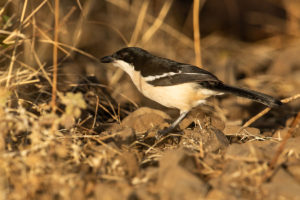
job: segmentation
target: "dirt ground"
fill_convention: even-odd
[[[54,40],[55,15],[55,1],[0,1],[0,43],[0,195],[0,199],[126,199],[134,200],[185,199],[300,199],[300,32],[300,3],[296,0],[200,1],[201,58],[203,68],[213,73],[225,83],[266,93],[282,100],[283,106],[271,109],[249,100],[229,95],[211,97],[206,104],[193,109],[172,134],[156,139],[157,131],[167,127],[179,114],[178,110],[164,107],[142,96],[125,73],[113,67],[99,62],[100,58],[128,45],[142,47],[154,54],[181,62],[195,64],[193,17],[193,1],[170,0],[164,1],[115,0],[87,1],[59,1],[58,44]],[[53,111],[53,88],[56,55],[58,60],[56,111]],[[58,53],[53,52],[53,44],[57,45]]]

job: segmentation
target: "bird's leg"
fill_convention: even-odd
[[[160,138],[162,136],[166,135],[174,130],[179,123],[186,117],[189,112],[190,111],[183,111],[185,112],[181,112],[179,117],[167,128],[163,130],[159,131],[158,130],[158,134],[157,137]]]

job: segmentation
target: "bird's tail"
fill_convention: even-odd
[[[252,90],[235,87],[226,85],[222,83],[223,84],[218,84],[214,86],[215,87],[210,89],[214,89],[214,90],[226,93],[231,93],[241,97],[247,98],[258,102],[263,104],[269,107],[275,107],[281,105],[282,103],[281,101],[271,96],[258,92]]]

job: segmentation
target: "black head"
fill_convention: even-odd
[[[150,55],[148,52],[140,48],[136,47],[126,47],[116,52],[110,56],[106,56],[102,58],[101,57],[101,62],[104,63],[110,63],[114,61],[115,60],[121,60],[131,64],[134,64],[140,60]]]

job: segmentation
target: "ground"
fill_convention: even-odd
[[[200,54],[194,51],[192,8],[193,1],[127,1],[123,0],[95,1],[60,1],[60,21],[58,42],[52,37],[54,24],[53,16],[58,16],[53,1],[21,1],[13,0],[3,4],[1,15],[0,101],[0,199],[300,199],[300,103],[300,57],[299,4],[295,1],[282,0],[280,4],[267,1],[212,1],[202,2],[200,13],[201,49],[202,67],[213,73],[225,83],[262,92],[280,99],[284,105],[269,110],[264,105],[230,95],[211,97],[206,104],[193,109],[174,132],[159,139],[155,137],[158,131],[168,126],[179,114],[178,110],[164,107],[142,96],[125,73],[111,66],[100,63],[98,59],[128,45],[142,47],[156,55],[196,65],[195,58]],[[54,75],[53,43],[58,46],[58,63],[57,88],[53,95]],[[58,97],[53,101],[55,93]]]

